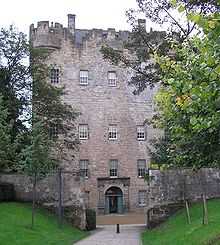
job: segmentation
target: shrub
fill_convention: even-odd
[[[86,209],[86,229],[88,230],[92,230],[96,229],[96,211],[92,209]]]

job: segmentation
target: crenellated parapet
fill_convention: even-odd
[[[47,21],[42,21],[38,22],[36,28],[33,23],[30,27],[30,40],[34,47],[47,48],[56,49],[60,49],[62,45],[63,40],[70,39],[72,43],[75,47],[79,47],[83,48],[84,44],[87,42],[107,43],[114,45],[121,44],[128,39],[129,35],[129,31],[121,31],[117,32],[114,28],[110,28],[106,30],[98,29],[93,29],[89,30],[85,29],[75,29],[75,15],[71,14],[68,14],[68,26],[63,28],[63,25],[59,23],[55,23]]]
[[[61,48],[61,44],[63,37],[64,39],[65,32],[65,28],[59,23],[52,23],[54,22],[49,23],[49,21],[41,21],[37,23],[37,27],[35,28],[33,23],[30,27],[30,40],[32,43],[34,47],[44,47],[57,49]]]
[[[107,30],[99,29],[76,29],[76,16],[73,14],[68,14],[68,23],[67,27],[63,27],[63,25],[59,23],[55,22],[43,21],[38,22],[36,28],[33,23],[30,27],[30,40],[34,47],[46,48],[55,49],[61,49],[63,42],[67,40],[71,42],[74,48],[81,49],[88,46],[86,45],[91,42],[91,47],[107,44],[114,48],[123,49],[123,43],[128,41],[129,37],[131,33],[128,31],[117,31],[113,28],[108,28]],[[146,19],[139,19],[137,25],[146,30]],[[160,38],[159,33],[158,31],[158,38]]]

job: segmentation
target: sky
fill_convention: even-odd
[[[102,29],[113,28],[117,30],[129,30],[130,27],[126,20],[125,11],[130,8],[137,7],[136,0],[59,0],[61,1],[55,0],[0,0],[0,4],[1,8],[0,13],[0,27],[7,27],[11,24],[14,24],[19,30],[28,34],[30,24],[34,23],[36,27],[38,21],[46,20],[60,23],[67,27],[67,14],[76,14],[76,28],[83,29],[83,28],[87,29],[98,28]]]

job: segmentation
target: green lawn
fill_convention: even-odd
[[[182,210],[175,215],[168,219],[168,221],[164,223],[160,226],[150,231],[147,231],[142,234],[143,245],[194,245],[207,244],[207,242],[212,240],[218,237],[220,238],[220,200],[208,200],[209,221],[209,225],[202,225],[202,205],[200,204],[193,205],[190,209],[191,214],[192,224],[191,225],[187,224],[186,219],[186,215],[184,210]],[[216,239],[219,240],[208,244],[220,244],[220,240]]]
[[[89,233],[84,232],[72,227],[68,224],[64,224],[62,229],[58,229],[57,220],[54,215],[50,214],[43,210],[37,210],[36,217],[36,221],[34,229],[30,229],[31,217],[31,209],[30,205],[26,204],[18,203],[0,203],[0,245],[67,245],[74,244],[72,243],[84,237]]]

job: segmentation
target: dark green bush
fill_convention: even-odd
[[[96,211],[92,209],[86,209],[86,226],[87,230],[90,230],[88,231],[96,229]]]
[[[0,183],[0,202],[3,201],[14,201],[15,199],[15,193],[13,184],[4,183]]]

